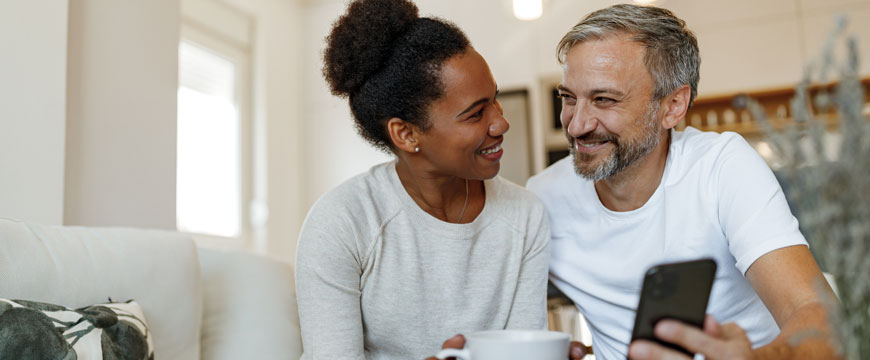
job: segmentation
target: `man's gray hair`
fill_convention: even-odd
[[[685,25],[684,21],[678,18],[669,10],[656,7],[619,4],[590,13],[567,33],[559,43],[557,51],[559,64],[564,64],[568,53],[574,45],[590,40],[600,40],[614,35],[627,34],[634,40],[645,47],[644,62],[654,81],[653,100],[659,100],[671,94],[680,87],[687,84],[691,87],[690,106],[696,95],[699,78],[700,57],[696,37]]]

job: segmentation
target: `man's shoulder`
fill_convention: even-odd
[[[727,158],[734,153],[756,153],[752,147],[741,135],[731,132],[724,132],[720,133],[699,131],[700,130],[688,126],[684,131],[674,131],[670,148],[671,156],[678,162],[686,167],[703,166],[703,165],[714,166],[723,158]]]
[[[699,152],[722,151],[722,149],[737,143],[747,144],[741,135],[728,131],[720,133],[708,131],[701,131],[692,127],[687,127],[682,131],[674,131],[671,146],[673,148],[689,150],[688,152]]]

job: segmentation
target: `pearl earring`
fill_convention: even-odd
[[[418,152],[420,151],[420,147],[419,146],[415,146],[414,151],[414,152]]]

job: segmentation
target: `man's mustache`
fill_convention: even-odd
[[[572,137],[569,135],[568,137],[571,142],[578,140],[584,142],[605,142],[607,141],[616,142],[619,138],[613,134],[609,133],[598,133],[592,132],[594,133],[589,133],[576,137]]]

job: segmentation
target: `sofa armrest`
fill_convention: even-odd
[[[203,319],[201,337],[201,359],[211,360],[230,359],[299,359],[302,351],[293,272],[291,265],[261,256],[235,250],[221,250],[200,246],[199,251],[201,282],[203,294]]]

